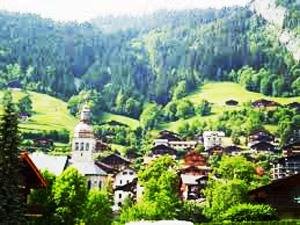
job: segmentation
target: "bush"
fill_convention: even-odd
[[[277,219],[276,212],[273,208],[267,205],[256,205],[244,203],[245,204],[238,204],[231,207],[223,214],[222,213],[222,218],[223,220],[227,220],[232,222],[253,221],[268,221]]]

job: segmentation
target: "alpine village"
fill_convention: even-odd
[[[251,224],[300,224],[300,2],[296,0],[252,0],[243,5],[201,8],[163,9],[140,15],[99,16],[84,22],[61,22],[32,13],[22,13],[0,9],[0,225],[121,225],[146,224],[150,225]]]

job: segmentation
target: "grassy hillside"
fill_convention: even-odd
[[[42,94],[33,92],[29,92],[31,99],[33,103],[33,109],[34,113],[32,117],[27,121],[20,124],[21,129],[25,131],[32,131],[55,130],[59,130],[66,129],[72,131],[77,122],[77,119],[71,115],[69,113],[67,109],[67,104],[63,101],[45,94]],[[13,90],[13,97],[15,101],[16,101],[25,95],[25,93],[21,91],[17,90]],[[2,98],[4,92],[0,92],[0,97]]]
[[[208,82],[200,88],[185,98],[189,100],[195,104],[200,104],[201,100],[205,99],[212,103],[212,115],[203,117],[199,116],[195,116],[191,118],[184,120],[183,119],[173,122],[160,124],[162,125],[158,128],[164,129],[168,129],[176,131],[179,126],[184,122],[191,122],[198,119],[203,120],[215,120],[223,111],[237,109],[244,103],[262,98],[275,101],[281,104],[287,104],[296,101],[300,102],[300,97],[282,98],[273,97],[265,96],[262,94],[248,91],[241,87],[239,84],[231,82]],[[228,106],[224,103],[229,99],[233,99],[239,102],[239,106]],[[272,130],[274,128],[268,125],[268,129]]]
[[[105,112],[100,115],[100,120],[104,122],[115,121],[125,124],[134,129],[138,127],[139,125],[139,120],[131,118],[126,116],[113,114]]]

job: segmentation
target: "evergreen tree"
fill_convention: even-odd
[[[20,151],[18,147],[20,140],[18,133],[18,117],[15,105],[12,102],[12,96],[10,92],[6,92],[3,99],[4,113],[0,126],[0,195],[0,218],[1,224],[11,224],[18,225],[24,224],[24,213],[23,202],[25,201],[22,197],[22,191],[21,186],[22,186],[20,174]]]

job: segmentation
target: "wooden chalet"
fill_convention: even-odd
[[[99,139],[97,139],[96,144],[95,151],[98,152],[104,151],[106,150],[110,150],[110,146],[106,143]]]
[[[283,157],[281,158],[272,163],[272,168],[271,172],[273,180],[279,179],[290,176],[296,174],[300,173],[300,155],[291,155],[293,156]]]
[[[207,165],[206,158],[202,155],[200,153],[193,151],[187,152],[183,159],[183,164],[181,165],[180,172],[180,176],[181,180],[180,185],[180,194],[183,200],[197,200],[201,201],[205,199],[204,198],[201,193],[201,189],[205,187],[208,176],[210,169]]]
[[[210,155],[218,154],[220,155],[224,153],[224,147],[220,145],[217,145],[213,146],[207,149],[206,152]]]
[[[41,137],[42,138],[37,138],[33,140],[34,144],[34,146],[41,147],[49,147],[53,146],[53,142],[54,143],[52,139]]]
[[[275,136],[269,132],[265,130],[256,130],[252,132],[251,132],[248,137],[248,143],[250,144],[256,142],[273,142],[275,140]]]
[[[295,174],[297,175],[290,176],[282,179],[276,180],[269,184],[258,188],[248,192],[248,196],[252,202],[262,204],[268,204],[275,208],[281,218],[300,218],[300,174]]]
[[[150,154],[149,152],[149,156],[153,156],[170,155],[175,156],[177,155],[177,151],[173,148],[165,145],[157,145],[152,148]]]
[[[260,142],[255,143],[251,145],[250,144],[250,149],[254,151],[261,152],[269,152],[274,153],[275,151],[276,150],[274,145],[268,142],[262,141]]]
[[[113,153],[109,155],[100,160],[100,162],[105,164],[113,168],[118,170],[128,166],[132,163],[127,159],[121,156],[121,155],[117,153]]]
[[[264,99],[260,99],[258,100],[257,100],[253,102],[252,101],[252,106],[256,108],[262,108],[271,107],[275,107],[282,106],[277,102],[273,101]]]
[[[27,152],[22,152],[20,156],[21,162],[21,166],[20,170],[22,181],[23,182],[22,189],[25,204],[26,202],[27,204],[27,198],[30,193],[31,190],[34,189],[44,188],[48,185],[38,169],[30,158]],[[26,205],[27,209],[26,208],[25,216],[30,217],[35,217],[42,216],[41,211],[41,209],[37,206],[30,205]]]
[[[231,99],[229,100],[228,100],[224,103],[227,105],[232,106],[236,106],[240,103],[238,101]]]
[[[282,148],[283,150],[283,155],[286,156],[300,155],[300,141],[299,141],[286,145]]]
[[[119,171],[116,169],[112,166],[106,164],[100,161],[96,161],[95,164],[104,171],[108,174],[113,175],[117,173]]]
[[[169,141],[182,141],[182,140],[179,135],[173,132],[165,130],[164,130],[160,132],[158,137],[155,139],[165,139]]]
[[[224,149],[224,154],[232,155],[236,155],[241,153],[242,150],[243,149],[238,146],[234,145],[229,145],[231,146],[226,146]]]

